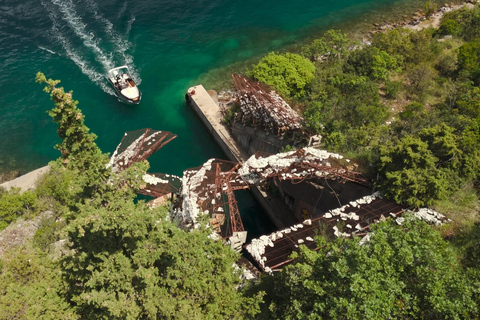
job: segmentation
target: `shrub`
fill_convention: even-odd
[[[391,99],[396,99],[398,95],[398,93],[401,87],[401,82],[397,81],[393,81],[387,80],[385,83],[385,94],[386,98]]]
[[[64,220],[57,220],[55,216],[48,216],[50,217],[45,217],[41,220],[38,228],[35,234],[32,242],[42,250],[45,250],[51,244],[58,240],[59,240],[59,232],[66,224]]]
[[[252,76],[259,81],[272,86],[281,94],[298,98],[304,96],[305,92],[305,87],[314,79],[315,73],[315,66],[311,61],[297,54],[288,53],[282,54],[271,52],[260,61],[247,75]]]
[[[27,191],[20,195],[20,189],[12,189],[9,191],[7,191],[0,194],[0,230],[2,230],[8,226],[11,222],[16,220],[18,217],[26,215],[29,216],[37,213],[37,199],[36,194],[30,191]]]
[[[452,19],[446,19],[446,20],[442,22],[437,32],[441,35],[450,35],[455,36],[459,35],[462,31],[462,27],[459,23]]]
[[[425,4],[424,8],[425,10],[425,14],[428,18],[429,17],[435,12],[437,8],[437,4],[432,2],[433,1],[427,1]]]

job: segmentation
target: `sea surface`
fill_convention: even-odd
[[[228,81],[232,65],[242,68],[270,51],[278,51],[319,34],[330,28],[346,28],[354,24],[367,25],[423,6],[424,0],[196,0],[0,0],[0,172],[19,170],[23,173],[45,165],[61,155],[53,147],[59,140],[56,134],[56,126],[45,112],[54,106],[49,97],[34,80],[36,72],[41,71],[49,78],[61,80],[61,85],[68,91],[73,90],[73,95],[86,117],[86,125],[98,136],[97,143],[103,151],[112,153],[125,132],[148,127],[175,133],[178,137],[150,158],[151,171],[182,175],[183,170],[201,165],[211,157],[225,158],[184,100],[186,89],[201,82],[208,89],[211,82]],[[128,64],[143,94],[142,101],[137,107],[120,103],[104,77],[107,69],[124,64]],[[262,225],[259,208],[248,195],[242,194],[241,212],[250,225]]]

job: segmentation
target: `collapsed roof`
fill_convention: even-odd
[[[218,159],[210,159],[200,167],[189,169],[184,171],[180,196],[182,201],[181,208],[178,208],[175,217],[185,226],[195,227],[198,218],[200,214],[205,214],[210,216],[209,223],[216,232],[224,238],[232,236],[234,232],[244,231],[243,224],[241,220],[236,201],[233,192],[235,190],[249,188],[246,184],[239,184],[234,182],[237,170],[239,166],[237,163]]]
[[[264,89],[256,82],[247,80],[245,77],[237,74],[232,74],[232,77],[239,101],[241,109],[240,122],[255,127],[261,127],[270,133],[279,135],[288,131],[298,130],[303,127],[303,118],[296,113],[275,91],[268,92]]]
[[[269,155],[262,153],[257,153],[247,160],[238,171],[241,178],[249,185],[259,185],[263,184],[269,179],[276,177],[282,180],[304,180],[310,178],[343,179],[365,185],[369,185],[369,181],[359,173],[346,168],[350,160],[346,159],[341,155],[309,147],[293,151]]]
[[[368,241],[368,232],[372,223],[391,217],[401,226],[405,218],[400,215],[407,210],[406,206],[381,198],[380,194],[377,192],[350,202],[346,205],[326,212],[320,217],[313,219],[309,219],[285,229],[274,232],[269,235],[265,235],[253,240],[245,248],[257,263],[261,269],[268,272],[282,268],[293,261],[290,257],[291,253],[298,250],[301,244],[313,250],[317,250],[318,246],[315,240],[316,236],[321,235],[348,238],[354,235],[362,237],[362,242]],[[438,225],[448,220],[442,214],[430,209],[420,209],[413,212],[413,216],[429,223]]]
[[[225,239],[237,232],[244,231],[234,194],[234,190],[246,189],[252,186],[266,185],[273,178],[297,181],[312,178],[319,178],[349,180],[361,183],[367,183],[366,179],[359,174],[344,168],[344,164],[349,162],[339,155],[310,147],[274,155],[268,155],[264,153],[258,153],[248,159],[243,165],[233,162],[216,159],[210,159],[202,166],[184,171],[181,190],[181,206],[177,208],[174,216],[183,226],[196,227],[198,215],[205,214],[209,216],[209,223],[216,232]]]
[[[178,136],[168,131],[163,131],[153,130],[149,128],[126,132],[120,143],[113,154],[108,165],[115,172],[121,171],[126,169],[136,162],[140,162],[145,160],[154,153],[163,147]]]

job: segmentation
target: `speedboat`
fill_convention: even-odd
[[[124,101],[129,103],[136,104],[140,103],[141,97],[141,93],[136,84],[130,75],[129,71],[128,66],[123,66],[117,67],[108,71],[108,79],[114,88],[118,95],[120,99]]]

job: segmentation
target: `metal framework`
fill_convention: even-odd
[[[232,74],[233,81],[241,107],[241,113],[238,120],[242,123],[256,127],[261,127],[271,134],[280,135],[288,131],[297,131],[303,129],[303,118],[296,113],[276,92],[272,91],[268,92],[264,89],[256,82],[247,80],[245,77],[237,74]]]
[[[182,199],[182,225],[195,225],[198,214],[208,214],[210,224],[214,230],[224,238],[232,236],[234,232],[244,231],[243,225],[233,191],[248,188],[248,185],[236,183],[234,179],[239,166],[241,166],[237,163],[218,159],[211,159],[202,166],[184,171],[181,195]]]
[[[168,131],[158,131],[147,128],[129,132],[126,132],[120,143],[112,156],[109,164],[114,171],[121,171],[126,169],[136,162],[140,162],[145,160],[154,153],[163,147],[178,136]]]
[[[295,151],[271,155],[264,153],[257,153],[248,159],[243,165],[239,172],[242,178],[250,185],[261,185],[265,184],[267,180],[274,178],[281,180],[286,180],[299,181],[311,178],[342,179],[354,182],[366,186],[370,186],[370,182],[364,176],[357,172],[347,169],[348,160],[343,158],[343,156],[310,147],[301,149]]]
[[[323,216],[311,220],[307,220],[303,222],[285,229],[263,236],[258,239],[253,239],[246,249],[256,261],[261,268],[266,271],[280,269],[291,262],[290,256],[292,252],[297,251],[300,245],[304,245],[313,250],[319,249],[314,238],[320,234],[335,237],[333,236],[351,237],[352,235],[365,236],[371,224],[388,217],[396,218],[404,212],[407,207],[381,198],[374,194],[351,202],[354,205],[347,205],[338,209],[331,210]],[[339,225],[344,225],[343,230],[338,228]]]
[[[313,148],[304,148],[293,152],[289,152],[273,155],[269,155],[265,153],[259,153],[249,158],[243,165],[233,162],[217,159],[211,159],[202,166],[184,171],[181,194],[182,202],[180,211],[182,224],[194,226],[199,214],[208,214],[210,224],[215,231],[224,238],[230,237],[233,233],[245,231],[235,198],[234,191],[267,184],[273,179],[300,181],[307,179],[318,178],[347,180],[365,185],[369,182],[360,174],[344,168],[342,162],[348,163],[342,156]]]

